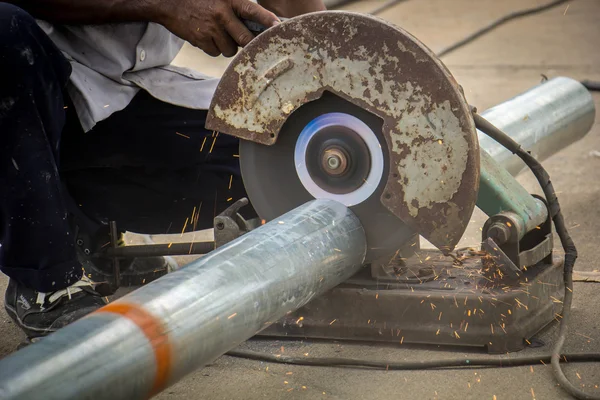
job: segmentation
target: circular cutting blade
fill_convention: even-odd
[[[415,233],[380,202],[389,171],[388,149],[381,130],[383,122],[378,117],[326,91],[320,99],[306,104],[290,115],[280,132],[277,142],[270,146],[242,140],[240,147],[240,160],[242,176],[250,201],[260,217],[269,221],[315,198],[329,198],[347,205],[359,218],[365,230],[368,246],[367,261],[372,261],[392,254],[412,237]],[[322,174],[323,169],[327,169],[326,159],[322,160],[313,154],[330,154],[323,151],[314,151],[315,145],[321,150],[330,148],[341,149],[337,154],[349,154],[351,161],[344,174]],[[327,131],[328,125],[337,125],[335,132]],[[339,125],[347,127],[347,131],[339,129]]]

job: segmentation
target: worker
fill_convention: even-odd
[[[212,56],[230,57],[254,38],[241,20],[246,19],[271,27],[281,22],[277,19],[325,9],[322,0],[227,0],[15,0],[0,4],[0,270],[10,278],[4,299],[6,312],[31,339],[47,335],[106,304],[104,296],[114,290],[110,263],[92,256],[109,242],[107,222],[115,219],[122,230],[156,234],[211,227],[214,215],[228,206],[231,200],[245,196],[239,168],[237,139],[205,130],[204,126],[208,108],[218,80],[194,71],[170,65],[186,41]],[[133,284],[145,282],[167,268],[163,257],[129,261],[122,266],[122,274]]]

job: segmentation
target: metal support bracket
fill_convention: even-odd
[[[214,229],[215,245],[217,248],[239,237],[257,227],[260,226],[261,222],[259,218],[256,218],[248,220],[245,219],[237,212],[243,207],[249,204],[249,201],[246,197],[238,200],[220,214],[214,218]]]
[[[493,216],[486,221],[482,230],[482,248],[489,256],[485,263],[490,274],[496,279],[494,264],[507,278],[516,279],[522,275],[522,271],[542,261],[551,262],[553,243],[551,227],[551,220],[547,217],[543,223],[528,231],[517,214],[511,211],[505,211]],[[538,196],[532,196],[532,198],[546,207],[544,200]]]

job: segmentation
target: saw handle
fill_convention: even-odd
[[[241,20],[246,27],[247,27],[250,32],[256,36],[264,32],[269,28],[257,22],[242,18]],[[289,18],[278,17],[278,18],[281,22],[285,22]]]

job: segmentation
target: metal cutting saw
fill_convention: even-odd
[[[207,121],[207,128],[241,138],[240,154],[242,175],[251,203],[261,218],[269,222],[312,199],[331,199],[343,204],[355,213],[365,231],[367,242],[366,268],[340,286],[268,328],[263,334],[303,337],[358,339],[485,346],[491,353],[521,350],[535,333],[556,317],[563,291],[561,261],[552,259],[552,237],[547,206],[543,199],[532,196],[487,152],[480,147],[471,109],[462,90],[443,63],[428,48],[404,30],[372,16],[342,12],[327,12],[299,17],[266,31],[244,49],[227,69],[216,92]],[[452,252],[464,233],[476,204],[490,216],[482,229],[481,248]],[[420,250],[419,235],[435,246],[440,251]]]

